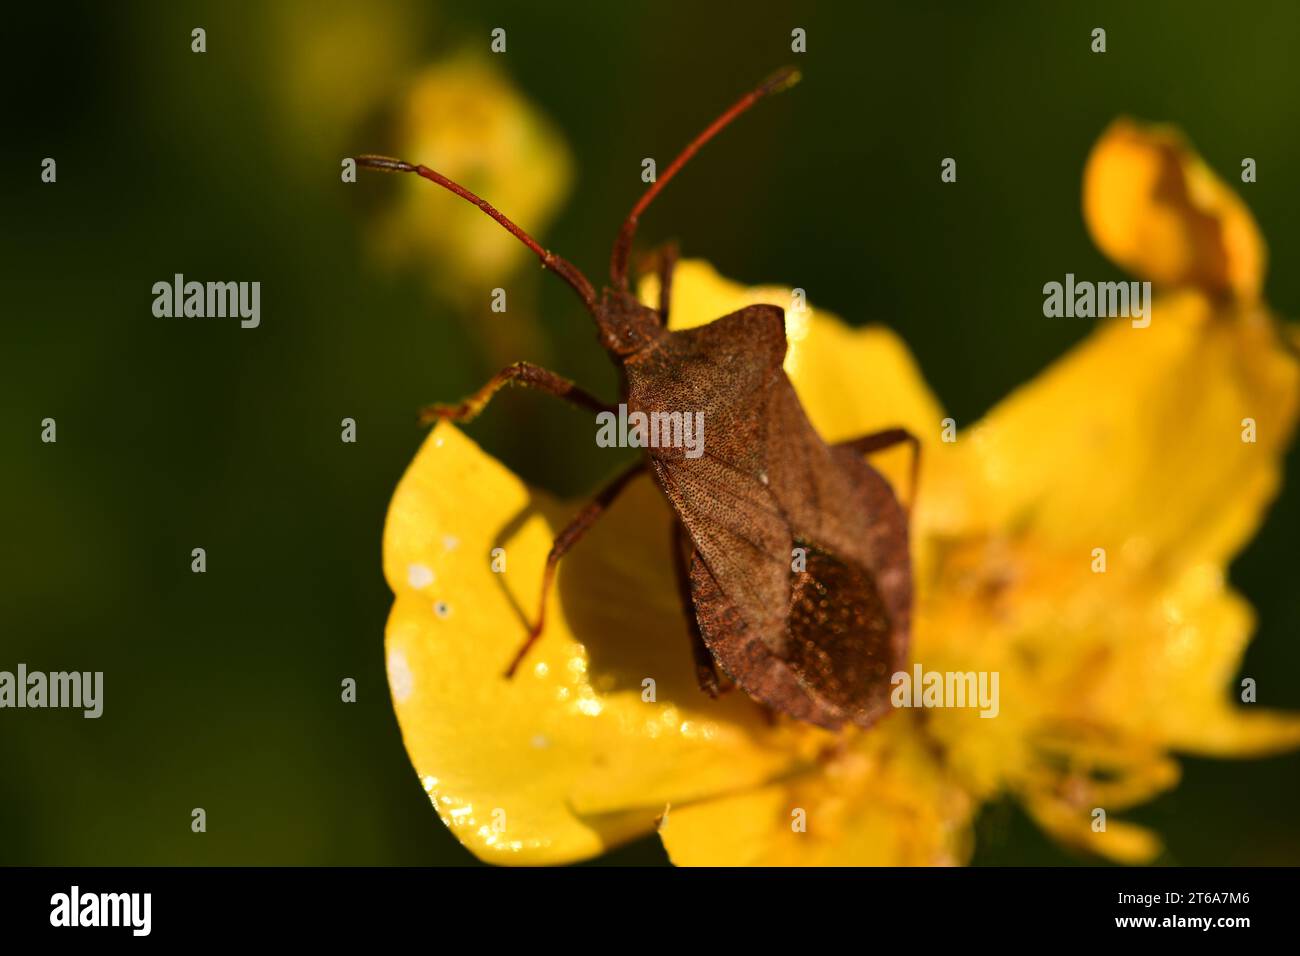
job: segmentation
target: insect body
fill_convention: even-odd
[[[783,368],[786,346],[783,311],[774,305],[753,305],[692,330],[667,330],[675,250],[659,252],[660,300],[657,310],[640,303],[627,288],[627,260],[639,217],[660,190],[704,143],[761,97],[792,85],[799,76],[783,70],[737,102],[694,139],[634,206],[612,249],[609,285],[599,294],[578,268],[543,248],[488,203],[429,168],[379,156],[358,157],[360,166],[420,174],[474,203],[504,226],[575,290],[596,322],[599,341],[622,371],[622,393],[629,413],[701,413],[711,436],[697,457],[669,443],[646,448],[643,458],[599,492],[558,536],[547,559],[538,618],[507,672],[513,673],[543,629],[546,600],[558,562],[634,477],[648,470],[668,500],[676,516],[674,556],[695,644],[697,674],[706,693],[717,694],[723,674],[756,700],[782,713],[832,729],[849,722],[867,727],[889,708],[890,676],[905,664],[910,624],[911,581],[906,512],[884,479],[862,456],[901,442],[912,442],[915,476],[916,440],[899,428],[831,446],[815,433]],[[523,362],[508,367],[460,405],[430,407],[424,419],[471,419],[505,383],[528,385],[594,411],[611,411],[605,403],[554,373]]]

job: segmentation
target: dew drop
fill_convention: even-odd
[[[408,566],[408,581],[412,588],[423,589],[435,581],[435,575],[433,571],[424,564],[414,563]]]
[[[400,650],[393,649],[387,656],[387,668],[389,683],[395,700],[399,703],[404,702],[410,695],[414,688],[414,679],[404,655]]]

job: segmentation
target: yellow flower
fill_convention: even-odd
[[[572,160],[562,135],[489,54],[479,52],[456,30],[448,29],[438,4],[354,4],[336,0],[286,0],[265,10],[271,93],[277,101],[281,147],[297,163],[337,151],[338,161],[361,152],[393,153],[432,166],[482,195],[488,195],[532,234],[541,235],[571,190]],[[454,203],[431,213],[426,185],[400,176],[384,204],[374,209],[365,244],[378,263],[412,268],[439,297],[448,297],[461,309],[484,308],[492,289],[530,260],[528,252],[475,208]],[[484,330],[477,316],[472,326],[493,345],[531,345],[530,330],[515,321],[513,330]],[[449,39],[453,49],[430,59],[426,37]],[[527,312],[514,297],[522,291],[517,284],[509,290],[518,312]]]
[[[1165,126],[1144,128],[1127,119],[1115,122],[1094,148],[1084,179],[1084,214],[1098,246],[1119,264],[1161,286],[1188,286],[1250,302],[1258,297],[1264,273],[1265,248],[1254,221],[1244,204],[1199,158],[1176,130]]]
[[[534,235],[541,234],[568,193],[572,175],[568,147],[550,122],[482,55],[464,53],[439,62],[413,77],[399,105],[392,133],[385,136],[385,150],[429,165],[479,195],[492,196],[493,202]],[[416,267],[443,293],[470,295],[482,306],[494,284],[530,259],[530,253],[472,204],[448,203],[431,213],[427,184],[414,177],[402,177],[395,185],[401,198],[379,217],[373,236],[380,257]]]
[[[1176,751],[1224,756],[1268,753],[1300,744],[1300,719],[1235,703],[1234,677],[1253,624],[1249,606],[1224,583],[1224,567],[1258,525],[1279,481],[1279,462],[1296,420],[1298,366],[1258,298],[1264,253],[1248,214],[1170,133],[1117,123],[1098,143],[1085,177],[1087,223],[1107,253],[1170,290],[1155,302],[1149,328],[1113,320],[950,444],[939,440],[943,413],[899,339],[883,328],[852,329],[821,310],[788,313],[789,373],[817,430],[831,441],[901,424],[923,438],[922,473],[912,529],[917,596],[912,655],[927,671],[998,672],[1000,712],[989,720],[973,709],[899,709],[868,730],[833,733],[785,719],[770,721],[740,692],[711,701],[695,687],[688,636],[670,564],[670,512],[648,478],[636,481],[562,564],[544,635],[513,682],[501,673],[525,635],[552,535],[574,509],[528,487],[452,426],[439,426],[427,439],[394,494],[384,540],[384,567],[396,599],[387,630],[388,677],[408,753],[436,811],[462,842],[485,861],[523,864],[577,861],[656,828],[678,864],[957,864],[970,858],[972,817],[982,802],[1010,793],[1060,841],[1119,860],[1147,860],[1159,849],[1157,837],[1114,816],[1177,783]],[[788,303],[790,289],[739,287],[700,262],[684,262],[674,281],[674,326],[698,325],[752,302]],[[905,455],[891,452],[872,459],[898,487]],[[1242,441],[1246,418],[1255,422],[1255,442]],[[1105,830],[1093,829],[1095,808],[1109,816]]]

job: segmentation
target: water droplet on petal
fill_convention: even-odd
[[[425,565],[417,563],[412,563],[408,568],[408,581],[412,588],[421,589],[431,584],[435,579],[435,575],[433,571]]]
[[[400,650],[395,649],[390,651],[387,657],[387,670],[390,687],[395,700],[399,703],[404,702],[414,690],[414,678],[404,655]]]

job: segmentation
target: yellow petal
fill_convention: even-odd
[[[428,437],[394,494],[384,538],[384,572],[396,598],[387,629],[387,666],[394,703],[407,751],[437,813],[467,847],[483,859],[506,863],[564,862],[588,857],[653,828],[665,805],[757,785],[788,768],[799,752],[788,728],[770,726],[742,694],[711,701],[696,687],[687,632],[673,582],[667,506],[646,480],[637,480],[561,565],[545,632],[514,681],[502,676],[535,611],[543,564],[555,533],[572,510],[532,491],[455,428],[443,424]],[[494,548],[504,548],[506,571],[495,574],[490,566]],[[654,680],[654,701],[649,700],[646,680]]]
[[[467,52],[430,66],[413,78],[400,108],[390,150],[411,161],[428,165],[491,202],[536,237],[541,234],[569,191],[572,161],[562,136],[490,61]],[[477,207],[448,196],[433,196],[437,188],[415,176],[402,176],[396,188],[401,190],[401,201],[379,219],[373,241],[380,257],[417,266],[443,292],[479,296],[484,288],[530,259],[531,253]]]
[[[944,475],[964,487],[945,487],[938,496],[943,502],[964,500],[965,510],[935,517],[946,529],[1013,528],[1075,551],[1086,564],[1094,548],[1105,548],[1108,564],[1126,574],[1161,565],[1184,566],[1210,560],[1221,564],[1253,533],[1279,482],[1281,456],[1294,434],[1300,378],[1295,357],[1284,348],[1272,318],[1256,308],[1215,315],[1208,300],[1193,291],[1156,299],[1152,325],[1137,330],[1126,322],[1103,323],[1089,339],[1029,384],[1014,392],[958,442],[961,461]]]
[[[949,778],[908,715],[897,714],[863,734],[849,733],[834,752],[827,752],[815,766],[766,787],[672,809],[659,834],[673,862],[679,865],[720,866],[855,866],[956,865],[967,861],[972,846],[969,824],[973,805],[965,793]]]
[[[1207,291],[1253,301],[1259,295],[1265,267],[1266,250],[1251,213],[1232,190],[1210,170],[1176,130],[1162,126],[1142,126],[1130,120],[1118,120],[1105,131],[1089,156],[1084,175],[1083,203],[1084,217],[1098,247],[1118,264],[1136,274],[1163,286],[1195,286]]]
[[[1031,802],[1027,806],[1028,812],[1043,829],[1061,843],[1082,851],[1127,864],[1147,864],[1161,852],[1163,845],[1158,836],[1146,828],[1121,820],[1107,819],[1104,830],[1093,830],[1093,817],[1089,814],[1082,814],[1055,803]]]
[[[1225,586],[1220,568],[1205,564],[1185,569],[1167,581],[1135,579],[1117,582],[1093,608],[1090,621],[1077,632],[1069,618],[1039,650],[1057,650],[1060,663],[1073,658],[1074,668],[1061,667],[1053,706],[1045,709],[1053,721],[1105,726],[1131,740],[1209,756],[1259,756],[1300,746],[1300,715],[1272,712],[1257,704],[1243,704],[1235,680],[1255,623],[1248,604]],[[1058,593],[1057,609],[1080,608],[1078,598]],[[1094,586],[1079,574],[1072,587],[1076,596]],[[1046,685],[1052,686],[1052,678],[1043,674]]]

